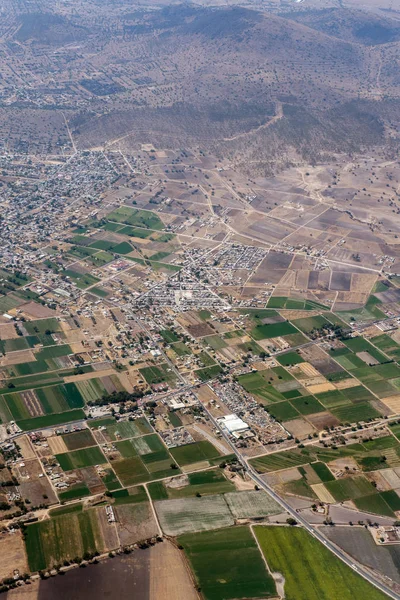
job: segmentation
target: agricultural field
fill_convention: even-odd
[[[382,600],[387,597],[372,586],[336,557],[319,542],[313,538],[303,529],[291,527],[267,527],[255,526],[254,531],[271,571],[281,573],[285,579],[284,588],[286,600],[334,600],[338,598],[345,600],[362,600],[366,598],[373,600]]]
[[[113,461],[113,469],[117,476],[124,486],[129,486],[148,481],[165,478],[171,476],[180,472],[176,464],[170,454],[156,434],[122,441],[116,442],[116,446],[121,455],[121,459]]]
[[[176,380],[176,376],[167,363],[156,366],[152,366],[141,368],[140,372],[149,385],[159,384],[162,383],[166,383],[171,386],[174,387]]]
[[[178,464],[180,466],[185,466],[199,462],[217,459],[220,455],[216,448],[209,441],[205,440],[203,441],[197,442],[173,448],[170,450],[171,454]]]
[[[157,501],[154,504],[162,530],[168,535],[174,536],[189,532],[205,531],[230,526],[234,524],[234,519],[228,506],[223,496],[215,495],[200,497],[189,497],[178,499],[172,499]]]
[[[162,230],[164,226],[160,218],[154,213],[150,211],[146,211],[124,206],[123,206],[108,214],[108,221],[130,225],[134,227],[157,230]]]
[[[33,572],[45,569],[61,563],[65,560],[72,560],[77,557],[83,558],[86,553],[92,553],[103,550],[104,543],[101,533],[100,525],[97,515],[97,508],[83,512],[78,510],[64,514],[36,523],[26,526],[26,547],[28,558],[29,568]]]
[[[57,460],[64,471],[68,471],[72,470],[106,463],[107,461],[105,457],[98,446],[94,446],[89,448],[85,448],[66,453],[56,455]]]
[[[253,598],[265,598],[277,596],[274,580],[268,572],[259,552],[257,545],[249,528],[245,527],[235,527],[230,529],[183,535],[178,538],[178,542],[183,548],[188,558],[205,600],[221,600]]]
[[[179,476],[168,482],[155,482],[147,484],[150,495],[153,500],[161,500],[201,495],[218,494],[229,492],[233,492],[235,488],[234,484],[227,480],[222,470],[218,469],[211,469],[213,470],[201,471],[182,476]]]
[[[393,435],[386,436],[337,448],[324,448],[318,445],[258,457],[251,460],[252,465],[261,473],[277,473],[284,485],[280,489],[286,493],[314,499],[318,498],[327,503],[353,502],[355,507],[362,511],[394,518],[400,509],[398,492],[400,488],[400,483],[392,470],[400,466],[400,445]],[[286,479],[285,473],[291,473],[290,480]],[[377,480],[382,482],[377,489]],[[359,472],[353,474],[355,467]],[[345,469],[345,477],[341,470]],[[336,466],[339,461],[340,469]]]

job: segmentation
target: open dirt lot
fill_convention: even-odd
[[[33,446],[28,436],[24,435],[16,439],[16,442],[20,448],[21,453],[24,459],[28,460],[36,457],[33,447]]]
[[[51,450],[53,454],[59,454],[64,453],[68,451],[68,449],[64,441],[61,436],[53,436],[48,438],[47,437],[47,441]]]
[[[161,599],[168,600],[197,600],[199,597],[193,586],[190,573],[189,568],[184,561],[184,555],[170,541],[166,541],[162,544],[159,544],[154,547],[150,559],[150,587],[149,600],[157,600]]]
[[[0,565],[0,580],[12,576],[15,569],[18,569],[21,574],[27,572],[28,568],[25,552],[24,543],[21,535],[18,531],[12,534],[9,533],[0,535],[0,554],[1,558]]]

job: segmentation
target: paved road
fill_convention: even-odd
[[[356,564],[353,559],[335,545],[316,528],[309,523],[306,519],[299,514],[265,482],[241,454],[231,441],[228,436],[222,429],[206,407],[203,406],[211,421],[219,431],[247,472],[257,484],[261,488],[265,491],[316,539],[341,560],[356,572],[386,595],[396,600],[400,600],[400,595],[393,591],[376,578],[366,569],[358,563]]]

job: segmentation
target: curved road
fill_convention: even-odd
[[[231,441],[226,433],[222,429],[206,407],[202,404],[205,411],[214,425],[219,431],[247,472],[257,484],[261,488],[265,491],[314,537],[341,560],[356,572],[382,592],[395,600],[400,600],[400,595],[393,591],[376,578],[370,572],[360,565],[355,563],[348,555],[335,545],[318,530],[299,514],[266,483],[240,453]]]

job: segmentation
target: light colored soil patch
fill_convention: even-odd
[[[327,381],[325,377],[321,375],[317,376],[319,377],[314,377],[310,379],[304,379],[303,378],[302,383],[305,387],[309,388],[313,386],[317,386],[325,384]]]
[[[112,369],[107,369],[105,370],[97,371],[83,374],[66,377],[64,379],[66,383],[71,382],[75,382],[84,381],[92,379],[106,376],[115,375],[115,371]]]
[[[53,310],[36,302],[33,301],[26,304],[22,307],[23,312],[31,317],[35,318],[57,317],[57,313]]]
[[[301,318],[307,318],[319,315],[318,311],[314,311],[294,310],[286,310],[282,311],[282,316],[289,321]],[[307,280],[308,278],[308,271],[307,273]]]
[[[100,533],[101,537],[103,541],[103,551],[107,551],[118,548],[120,544],[119,539],[117,533],[116,524],[108,522],[105,507],[100,507],[96,509],[96,511]]]
[[[320,479],[314,470],[311,466],[312,465],[304,465],[303,468],[306,474],[307,484],[312,485],[320,483],[321,481]]]
[[[238,491],[242,491],[253,490],[254,488],[254,481],[250,479],[246,480],[244,480],[241,476],[237,475],[233,477],[231,477],[231,473],[227,470],[225,468],[225,474],[228,480],[232,482],[235,486]]]
[[[19,447],[23,458],[28,460],[31,459],[36,458],[35,452],[34,451],[33,446],[28,436],[24,435],[15,440]]]
[[[59,454],[63,453],[68,452],[68,449],[64,441],[61,436],[53,436],[48,438],[47,437],[47,441],[51,450],[53,454]]]
[[[234,517],[238,519],[253,518],[260,518],[278,514],[282,512],[281,507],[269,496],[265,492],[252,490],[254,491],[235,492],[225,494],[225,498],[230,509]]]
[[[312,393],[313,394],[317,394],[333,390],[335,390],[335,386],[331,383],[327,382],[326,383],[322,383],[317,385],[313,385],[309,387],[308,386],[308,391]]]
[[[296,438],[303,439],[314,432],[314,428],[306,421],[303,419],[295,419],[285,423],[285,428]]]
[[[234,524],[234,520],[229,509],[227,504],[222,496],[215,495],[213,496],[206,496],[199,498],[188,498],[159,501],[154,503],[162,529],[167,535],[175,536],[184,533],[216,529],[229,526]]]
[[[72,342],[74,343],[70,343],[70,348],[71,346],[72,353],[79,353],[85,350],[85,349],[88,350],[85,347],[82,343],[83,342]],[[90,360],[90,358],[88,355],[88,360]]]
[[[387,398],[381,399],[381,403],[382,401],[390,410],[392,415],[393,414],[398,414],[400,411],[400,395],[395,395]]]
[[[20,587],[10,591],[7,594],[7,600],[38,600],[39,592],[39,582],[35,582],[30,585]]]
[[[1,340],[14,339],[18,337],[18,335],[14,326],[15,325],[9,324],[0,324],[0,338]]]
[[[199,596],[195,590],[189,572],[189,567],[184,563],[183,553],[178,550],[172,543],[166,540],[161,544],[157,544],[152,550],[150,561],[150,581],[149,600],[198,600]]]
[[[116,514],[118,520],[117,527],[121,545],[127,545],[156,536],[158,532],[157,526],[149,503],[142,503],[138,504],[124,504],[115,507]]]
[[[123,387],[131,394],[134,390],[134,386],[131,381],[130,378],[126,372],[123,372],[116,375],[118,378]]]
[[[336,383],[335,385],[336,389],[341,390],[359,386],[359,382],[356,378],[352,378],[350,379],[346,379]]]
[[[27,362],[31,362],[35,361],[34,353],[30,350],[24,350],[15,352],[9,354],[0,361],[0,364],[5,366],[10,365],[19,364]]]
[[[302,478],[302,476],[300,472],[299,472],[297,468],[292,468],[279,472],[278,476],[280,483],[287,483],[289,482],[298,480]]]
[[[330,503],[335,503],[335,499],[334,498],[326,488],[324,484],[321,483],[312,485],[310,486],[318,498],[321,502]]]
[[[379,491],[387,491],[393,488],[388,484],[388,482],[385,478],[382,473],[383,470],[379,471],[376,471],[368,473],[368,479],[376,484],[376,489]]]
[[[31,416],[34,417],[44,415],[43,410],[38,398],[34,390],[29,390],[20,392],[21,397],[27,408]]]
[[[393,489],[397,489],[400,488],[400,470],[399,468],[395,468],[393,469],[383,469],[380,473],[381,477],[386,481],[389,487]]]
[[[221,439],[217,439],[213,434],[212,430],[207,425],[195,423],[190,427],[187,428],[191,434],[196,441],[205,440],[203,439],[210,441],[213,445],[222,455],[231,453],[231,450],[227,444]]]
[[[366,351],[362,351],[364,352],[358,352],[356,355],[362,360],[369,365],[374,365],[379,364],[379,361],[375,358],[369,353]]]
[[[377,279],[377,276],[373,274],[361,274],[353,273],[351,283],[351,288],[352,292],[361,293],[359,294],[366,293],[370,293]]]
[[[0,554],[1,558],[0,563],[0,579],[2,579],[13,576],[13,572],[16,568],[22,574],[28,571],[28,567],[25,552],[24,543],[20,532],[16,531],[15,533],[0,534]]]
[[[358,465],[354,458],[350,457],[345,457],[343,458],[339,458],[329,462],[328,465],[334,474],[339,471],[343,471],[347,466],[351,470],[359,470]]]
[[[197,391],[197,395],[199,399],[202,403],[209,404],[210,400],[217,401],[218,399],[217,397],[211,389],[206,385],[202,385]]]
[[[309,378],[317,377],[321,374],[309,363],[305,362],[304,363],[300,363],[298,366],[301,371]]]
[[[184,472],[190,472],[204,469],[210,466],[208,461],[199,461],[201,462],[194,463],[190,465],[182,466],[181,469]]]

